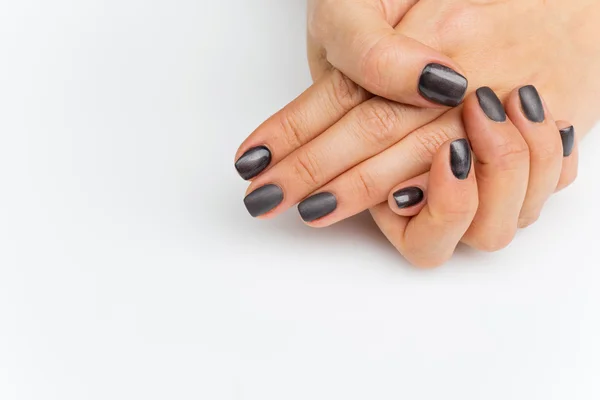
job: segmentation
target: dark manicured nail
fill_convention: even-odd
[[[472,156],[470,146],[466,139],[458,139],[451,143],[450,148],[450,158],[451,170],[457,179],[464,180],[468,177],[471,169],[472,161]]]
[[[252,179],[262,172],[270,163],[272,158],[271,153],[265,146],[259,146],[249,150],[240,157],[235,164],[235,167],[241,177],[246,180]]]
[[[245,205],[248,211],[253,217],[257,217],[267,213],[277,207],[282,202],[284,197],[282,189],[276,185],[271,184],[259,188],[250,193],[244,200]]]
[[[560,133],[562,141],[563,149],[563,153],[564,157],[569,157],[572,153],[574,148],[575,142],[575,130],[573,126],[569,126],[571,127],[565,128],[560,130]]]
[[[480,106],[489,119],[496,122],[505,122],[507,118],[505,110],[502,103],[498,97],[492,89],[488,87],[482,87],[477,90],[476,93]]]
[[[463,100],[467,89],[468,83],[467,79],[463,76],[450,68],[439,64],[432,63],[426,66],[422,72],[419,83],[419,90],[422,96],[431,101],[440,104],[452,107],[458,106]]]
[[[534,86],[530,85],[519,89],[519,94],[521,102],[522,108],[524,114],[530,121],[538,123],[544,122],[545,118],[545,113],[542,101],[540,96],[537,90]]]
[[[422,202],[424,198],[424,194],[423,190],[417,187],[410,187],[408,188],[402,189],[394,193],[393,196],[399,209],[403,209],[407,208],[412,207]]]
[[[335,196],[331,193],[324,192],[312,196],[301,202],[298,206],[298,210],[302,218],[306,222],[312,222],[328,215],[334,211],[337,207],[337,201]]]

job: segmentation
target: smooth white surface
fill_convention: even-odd
[[[493,256],[462,249],[447,267],[426,273],[408,268],[365,214],[327,230],[313,230],[301,224],[294,210],[269,223],[250,219],[241,202],[246,187],[232,167],[235,148],[256,125],[311,84],[304,56],[304,2],[299,0],[176,0],[23,0],[0,3],[0,366],[0,400],[163,399],[437,399],[600,399],[600,271],[598,257],[600,131],[590,135],[582,147],[580,178],[573,187],[551,199],[540,222],[522,233],[510,248]]]

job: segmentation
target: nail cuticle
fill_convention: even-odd
[[[457,106],[463,101],[468,85],[467,79],[462,75],[450,68],[440,64],[435,63],[431,63],[424,68],[421,74],[418,88],[421,95],[428,100],[435,103],[451,107]]]
[[[243,179],[248,180],[255,177],[265,170],[272,160],[272,156],[270,150],[265,146],[259,146],[250,149],[247,151],[236,161],[235,166],[236,170]]]
[[[301,202],[298,206],[298,210],[301,217],[305,222],[313,222],[330,214],[337,209],[337,199],[334,194],[327,192],[323,192],[314,195]]]

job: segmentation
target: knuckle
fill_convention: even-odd
[[[475,195],[468,190],[463,190],[454,194],[452,201],[441,204],[434,208],[430,208],[429,211],[432,218],[439,226],[445,226],[463,223],[471,223],[479,207],[479,200],[477,195]]]
[[[513,170],[524,164],[529,164],[529,148],[524,140],[511,140],[495,147],[493,156],[495,167],[501,170]]]
[[[336,69],[333,71],[332,82],[333,103],[340,106],[343,111],[349,111],[365,97],[365,90],[362,88],[340,71]]]
[[[309,187],[316,187],[321,185],[323,181],[322,173],[317,158],[311,150],[307,150],[305,149],[296,155],[293,168],[294,174],[300,182]]]
[[[530,155],[531,159],[544,164],[548,163],[552,163],[558,160],[562,160],[562,145],[558,141],[548,140],[546,141],[541,141],[535,145],[530,148]]]
[[[470,207],[461,206],[450,209],[440,210],[431,210],[430,213],[433,220],[440,226],[446,226],[456,224],[460,222],[466,221],[471,218],[474,212]]]
[[[389,87],[389,83],[390,71],[393,71],[392,67],[398,60],[399,54],[391,39],[393,34],[389,34],[381,37],[371,46],[363,56],[360,70],[366,86],[372,91],[379,92],[383,89]]]
[[[361,136],[380,147],[380,146],[393,144],[395,141],[394,133],[396,125],[399,121],[399,117],[395,108],[392,104],[387,101],[381,100],[366,103],[357,109],[355,117],[358,122]]]
[[[442,125],[433,130],[427,130],[422,128],[413,133],[414,139],[414,148],[412,153],[413,155],[419,163],[430,163],[434,156],[442,145],[448,141],[462,136],[458,129],[453,125]]]
[[[371,173],[359,168],[354,170],[352,179],[353,185],[354,199],[360,199],[359,201],[364,204],[369,206],[373,204],[377,204],[382,196],[382,193],[380,189],[380,185],[377,185],[377,179]]]
[[[305,143],[305,138],[303,132],[305,132],[304,124],[306,119],[294,112],[285,109],[280,113],[279,124],[283,133],[283,137],[289,147],[293,149],[301,147]]]

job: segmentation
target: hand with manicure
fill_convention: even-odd
[[[600,3],[595,0],[550,1],[524,0],[474,2],[470,0],[309,0],[309,62],[315,83],[307,91],[262,124],[241,146],[236,155],[236,168],[243,178],[252,181],[245,200],[249,212],[255,217],[270,218],[296,204],[304,221],[312,227],[324,227],[368,209],[383,232],[408,260],[420,266],[440,265],[450,257],[459,241],[485,251],[499,250],[511,242],[517,230],[534,223],[551,194],[573,182],[577,172],[578,142],[600,116],[597,104],[600,87],[600,46],[595,38],[600,32]],[[556,123],[553,116],[570,122]]]

